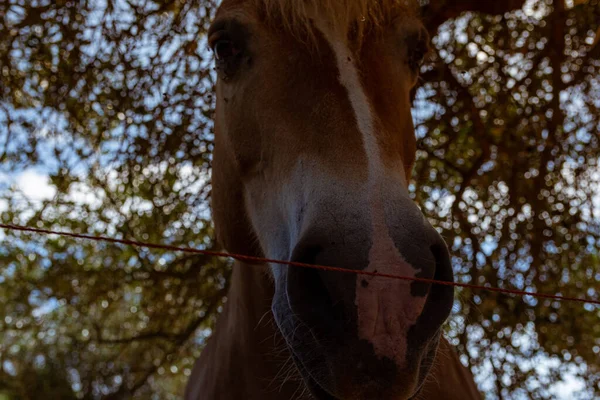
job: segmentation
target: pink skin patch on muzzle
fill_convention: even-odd
[[[411,295],[411,281],[392,279],[382,277],[364,276],[357,276],[355,303],[357,307],[358,319],[358,330],[359,338],[366,340],[373,345],[376,355],[393,359],[399,367],[404,366],[406,359],[407,341],[408,331],[416,322],[424,307],[427,296],[417,297]],[[390,236],[385,221],[383,207],[380,195],[371,196],[371,205],[373,229],[373,244],[369,253],[369,264],[366,271],[415,277],[418,270],[405,261]]]

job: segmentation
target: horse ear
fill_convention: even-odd
[[[243,191],[243,186],[237,170],[231,162],[232,158],[222,153],[225,149],[221,148],[223,144],[219,145],[218,135],[215,137],[215,149],[213,156],[211,203],[212,214],[217,240],[220,246],[232,253],[260,257],[264,256],[253,228],[247,215]]]

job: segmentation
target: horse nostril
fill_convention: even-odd
[[[322,252],[323,248],[319,245],[303,245],[305,246],[296,247],[293,252],[292,256],[291,261],[300,263],[309,264],[316,264],[317,255]]]
[[[288,293],[290,304],[295,311],[301,311],[314,313],[319,302],[329,301],[329,295],[318,270],[302,267],[290,267],[288,274]],[[322,246],[318,245],[301,244],[294,249],[292,256],[291,261],[306,264],[316,264],[318,255],[323,251]],[[310,299],[310,301],[305,300]]]
[[[435,258],[436,264],[433,279],[441,281],[452,282],[454,281],[453,276],[453,272],[450,255],[448,250],[444,243],[432,245],[431,250]],[[454,291],[454,287],[450,286],[437,284],[438,285],[433,285],[431,296],[433,300],[439,302],[436,304],[448,304],[448,314],[453,303]]]
[[[421,272],[416,275],[419,277],[447,281],[452,281],[452,271],[449,254],[446,246],[442,243],[436,243],[430,247],[431,254],[434,262],[427,265],[427,264],[421,266]],[[411,285],[411,295],[422,297],[427,296],[430,292],[430,290],[440,290],[440,285],[435,285],[432,287],[431,283],[415,281]],[[427,258],[431,261],[431,255]]]
[[[321,324],[329,319],[331,311],[332,300],[329,292],[318,270],[300,267],[292,267],[288,272],[287,294],[290,307],[295,314],[310,326],[317,324]]]
[[[313,329],[321,329],[330,330],[336,328],[330,324],[335,324],[339,311],[334,304],[335,293],[331,293],[330,288],[325,279],[326,272],[310,268],[293,266],[288,269],[287,290],[288,299],[290,307],[295,314]],[[291,260],[295,262],[310,264],[319,264],[323,262],[327,265],[326,251],[321,245],[309,244],[299,244],[293,252]]]
[[[435,268],[434,279],[444,281],[453,282],[453,273],[450,256],[448,250],[444,244],[436,244],[431,246],[431,251],[435,259]]]
[[[425,305],[420,317],[423,323],[416,326],[416,336],[426,338],[431,338],[439,332],[439,328],[449,316],[453,304],[454,290],[453,286],[438,284],[428,284],[429,291]],[[450,255],[444,241],[440,238],[430,248],[430,253],[433,257],[434,261],[435,270],[430,272],[427,278],[432,278],[439,281],[453,282],[453,275]],[[413,282],[413,286],[418,282]]]

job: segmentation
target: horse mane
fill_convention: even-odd
[[[258,7],[264,9],[267,20],[278,24],[282,24],[285,29],[293,33],[304,35],[311,32],[312,19],[317,16],[323,19],[333,31],[346,35],[352,34],[361,37],[366,30],[375,29],[402,15],[414,15],[418,13],[419,5],[419,0],[254,0]]]

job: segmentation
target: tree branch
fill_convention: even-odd
[[[430,0],[428,4],[422,7],[423,18],[430,35],[435,35],[440,25],[446,21],[455,18],[468,11],[494,15],[502,14],[520,8],[524,5],[525,0],[504,0],[500,1],[484,0],[447,0],[443,1],[437,0]]]

